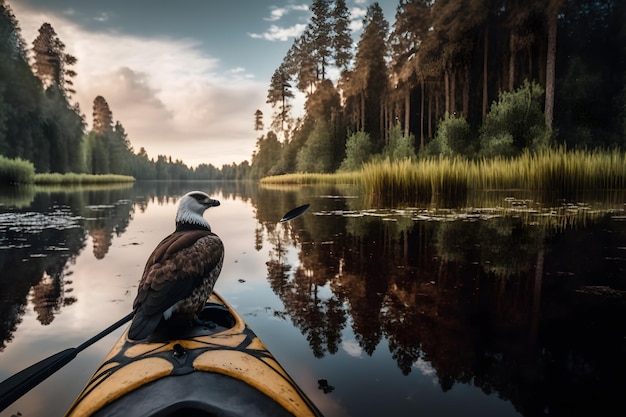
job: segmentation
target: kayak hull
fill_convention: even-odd
[[[214,292],[200,316],[204,324],[191,326],[186,323],[163,323],[148,340],[137,341],[129,340],[126,330],[65,415],[69,417],[88,416],[163,416],[180,415],[203,416],[321,416],[320,412],[302,391],[233,308]]]

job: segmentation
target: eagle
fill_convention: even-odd
[[[176,227],[175,231],[160,242],[147,260],[142,277],[138,286],[138,292],[133,304],[134,316],[127,336],[133,340],[145,339],[153,333],[162,319],[169,320],[173,314],[185,316],[192,320],[202,309],[211,293],[221,271],[224,257],[224,246],[219,236],[212,232],[209,224],[202,215],[208,208],[219,206],[220,202],[201,191],[191,191],[183,196],[179,203],[175,221]]]

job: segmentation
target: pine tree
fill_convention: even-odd
[[[283,64],[273,74],[270,85],[266,102],[272,105],[272,108],[276,110],[273,118],[272,127],[281,132],[286,132],[286,127],[290,125],[289,113],[291,109],[291,105],[288,101],[295,96],[291,90],[290,78],[285,64]]]
[[[65,44],[60,40],[53,27],[48,23],[43,23],[39,30],[39,34],[33,42],[33,47],[34,57],[33,68],[35,73],[41,80],[45,88],[55,85],[61,91],[65,97],[70,97],[73,92],[74,94],[72,78],[78,74],[69,68],[77,63],[77,58],[65,52]]]
[[[254,130],[258,132],[263,130],[264,126],[263,119],[263,114],[261,110],[257,109],[254,115]]]
[[[332,23],[330,17],[330,0],[314,0],[311,9],[313,13],[310,24],[312,35],[313,50],[317,69],[317,81],[326,79],[326,74],[332,54],[331,49]]]
[[[402,92],[404,104],[404,135],[409,136],[411,105],[411,92],[419,82],[421,90],[420,95],[421,102],[420,107],[420,148],[424,147],[425,137],[424,127],[425,109],[425,98],[426,94],[425,81],[428,73],[422,48],[427,39],[431,25],[431,3],[425,0],[402,0],[398,6],[395,24],[389,40],[392,53],[391,65],[396,81],[396,89]]]
[[[349,66],[353,58],[352,47],[352,39],[350,27],[350,14],[345,2],[345,0],[335,0],[335,5],[332,11],[333,28],[331,41],[332,45],[334,62],[336,67],[341,71],[345,71]]]
[[[32,73],[27,58],[26,44],[22,37],[19,25],[9,5],[0,0],[0,155],[12,158],[19,157],[32,161],[38,170],[39,166],[35,158],[43,138],[43,133],[41,127],[41,103],[42,99],[41,88],[37,79]]]
[[[370,134],[379,151],[384,146],[383,122],[383,101],[388,85],[388,73],[386,61],[388,55],[387,40],[389,27],[388,23],[384,18],[380,5],[376,2],[369,6],[364,21],[364,29],[359,40],[355,63],[355,70],[351,80],[354,85],[353,89],[358,95],[358,102],[354,104],[359,108],[360,118],[358,130],[364,130]]]
[[[552,130],[554,111],[555,81],[556,62],[557,35],[558,13],[563,4],[563,0],[550,0],[546,9],[546,17],[548,29],[546,67],[545,110],[545,122],[548,129]]]
[[[93,105],[93,122],[92,131],[97,134],[102,135],[109,133],[113,130],[113,118],[112,113],[108,104],[106,100],[102,96],[98,95],[94,100]]]

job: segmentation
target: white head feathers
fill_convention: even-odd
[[[196,225],[210,230],[210,227],[207,221],[203,218],[203,214],[206,209],[220,205],[220,201],[209,198],[209,195],[201,191],[191,191],[183,196],[180,201],[176,216],[176,223],[177,227],[183,224],[190,225]]]

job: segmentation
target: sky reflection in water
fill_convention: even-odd
[[[357,191],[337,189],[268,190],[249,185],[196,184],[190,185],[139,184],[130,189],[41,193],[4,197],[0,212],[0,258],[4,348],[0,353],[0,380],[42,358],[77,345],[130,311],[144,263],[155,245],[171,231],[178,197],[191,189],[206,189],[223,204],[205,214],[214,231],[221,236],[226,248],[223,271],[215,288],[235,307],[303,389],[327,416],[400,415],[563,415],[576,410],[599,411],[620,410],[617,394],[626,388],[619,375],[626,371],[625,305],[626,227],[623,205],[603,202],[601,211],[591,203],[556,202],[553,210],[524,197],[491,196],[488,204],[474,201],[453,209],[430,205],[396,210],[369,210]],[[80,354],[78,358],[0,415],[62,415],[122,332],[122,328]],[[276,224],[285,212],[306,202],[313,205],[306,215],[285,225]],[[326,379],[335,390],[319,390],[318,379]]]

